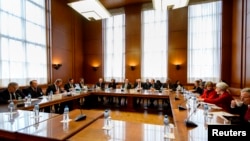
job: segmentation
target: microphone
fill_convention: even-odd
[[[196,111],[197,110],[193,110],[191,114],[185,119],[185,123],[187,127],[197,127],[198,125],[192,121],[191,122],[190,118]]]
[[[75,118],[75,121],[79,121],[84,120],[86,119],[86,115],[82,113],[82,105],[81,103],[80,114],[80,115]]]
[[[178,109],[181,110],[187,110],[187,108],[181,105],[190,99],[191,97],[188,98],[183,101],[183,102],[178,105]]]

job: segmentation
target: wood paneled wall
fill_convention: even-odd
[[[103,61],[102,38],[102,21],[88,21],[75,12],[60,0],[52,0],[52,63],[60,62],[64,65],[58,70],[53,69],[52,74],[53,81],[57,78],[62,78],[66,80],[70,77],[77,79],[82,76],[84,77],[87,83],[93,83],[97,82],[99,77],[103,77]],[[250,86],[250,26],[250,3],[246,0],[223,0],[222,27],[222,64],[221,79],[229,83],[230,86],[240,88]],[[183,8],[169,11],[169,29],[168,72],[168,76],[174,81],[178,79],[185,85],[187,82],[187,18],[188,8]],[[133,83],[135,79],[140,77],[141,67],[140,61],[141,55],[141,12],[140,14],[141,5],[129,5],[125,7],[126,17],[126,78],[129,78]],[[175,68],[176,63],[181,65],[181,69],[177,71]],[[130,70],[130,65],[136,65],[136,69],[133,71]],[[95,72],[92,68],[94,66],[99,66]]]
[[[51,63],[61,63],[62,65],[61,69],[56,70],[52,68],[52,77],[49,83],[53,83],[57,78],[61,78],[66,83],[69,78],[74,78],[77,82],[81,76],[83,78],[83,61],[84,56],[83,47],[83,32],[84,34],[83,25],[83,18],[69,7],[65,1],[59,0],[51,0],[51,30],[52,36],[51,43],[52,41],[51,50]]]

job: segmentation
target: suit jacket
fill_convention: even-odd
[[[244,117],[248,109],[248,105],[243,104],[241,107],[238,107],[237,104],[235,108],[230,108],[230,113],[237,114],[241,115],[240,116],[241,125],[242,124],[244,124],[248,121],[245,121]]]
[[[201,94],[201,98],[205,98],[212,99],[217,98],[219,96],[214,89],[210,90],[204,89],[204,91],[202,95]]]
[[[232,95],[227,92],[224,92],[224,93],[220,95],[216,98],[212,99],[205,98],[204,101],[205,102],[216,104],[218,106],[224,109],[225,111],[230,112],[230,108],[231,102],[233,99]]]
[[[54,93],[52,94],[56,93],[57,90],[55,84],[52,84],[48,86],[46,90],[46,94],[47,96],[50,92],[51,91]],[[64,92],[60,87],[59,90],[60,93]]]
[[[33,98],[37,98],[43,96],[44,94],[41,88],[39,87],[35,88],[37,89],[35,90],[31,87],[27,87],[29,88],[26,88],[22,90],[25,95],[28,96],[28,94],[31,94],[32,99]]]
[[[115,82],[111,83],[109,83],[108,88],[111,88],[116,89],[116,87],[117,83]]]
[[[144,83],[143,88],[143,89],[147,90],[151,88],[151,83]]]
[[[134,88],[137,88],[139,83],[137,82],[134,83]],[[143,88],[143,83],[141,81],[140,86],[140,88]]]
[[[11,98],[10,99],[10,94],[8,90],[9,89],[7,89],[3,90],[0,94],[0,103],[3,104],[7,104],[8,102]],[[21,98],[21,99],[25,98],[25,96],[22,92],[21,90],[17,90],[15,93],[16,97],[17,100],[20,96]]]
[[[105,83],[104,82],[100,84],[98,81],[95,86],[95,88],[98,87],[102,88],[100,89],[105,89]]]
[[[123,89],[131,89],[132,87],[130,83],[127,84],[127,87],[125,87],[125,83],[123,83],[122,86]]]
[[[164,88],[174,89],[174,85],[171,83],[164,83],[163,85],[163,89]]]
[[[70,83],[66,83],[64,86],[64,88],[68,93],[72,87],[71,87]],[[75,84],[72,84],[73,88],[75,88]]]

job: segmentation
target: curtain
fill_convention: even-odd
[[[214,2],[189,6],[188,11],[188,76],[188,81],[189,83],[193,82],[198,79],[201,79],[205,81],[210,81],[217,82],[220,80],[221,62],[221,23],[222,5],[221,1],[216,1],[218,2]]]
[[[142,67],[141,71],[142,79],[144,82],[148,77],[148,79],[153,78],[156,80],[165,81],[167,77],[167,58],[168,32],[168,26],[167,11],[155,10],[148,9],[146,5],[143,9],[142,14],[142,57],[141,61]]]
[[[19,85],[29,85],[29,80],[36,79],[41,84],[47,83],[47,67],[46,44],[46,32],[45,9],[45,0],[1,0],[0,3],[0,68],[0,87],[4,87],[8,85],[9,82],[13,81],[19,83]]]
[[[104,78],[106,81],[110,81],[113,77],[117,82],[123,82],[123,81],[125,77],[125,17],[124,10],[122,9],[116,9],[111,11],[109,12],[111,12],[113,16],[104,20],[103,21],[103,34],[104,32],[103,38],[104,60]]]

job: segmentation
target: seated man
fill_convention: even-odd
[[[68,83],[67,82],[64,86],[64,90],[66,90],[68,92],[73,91],[75,88],[74,79],[73,78],[69,78]]]
[[[250,88],[245,88],[241,90],[240,99],[241,100],[237,100],[235,99],[231,101],[231,108],[230,112],[235,114],[239,114],[240,116],[240,120],[242,124],[246,124],[246,123],[250,124]]]
[[[62,79],[56,79],[56,81],[52,84],[47,87],[46,91],[46,95],[49,95],[51,91],[53,94],[53,95],[56,94],[63,93],[64,91],[63,87],[62,89],[61,87],[63,83]],[[59,107],[59,104],[55,104],[54,106],[55,110],[55,113],[62,113],[62,112],[64,108],[64,106],[63,108],[61,104],[60,104],[61,106]],[[51,107],[45,107],[45,112],[50,112]]]
[[[16,103],[19,101],[17,100],[24,99],[25,96],[19,88],[18,83],[14,82],[10,82],[8,85],[8,87],[1,92],[0,97],[0,103],[2,104],[6,104],[10,102],[8,101],[14,101],[12,102]]]
[[[99,78],[98,82],[95,84],[95,89],[98,90],[104,90],[105,88],[105,84],[103,80],[103,78]],[[104,97],[102,96],[98,96],[101,101],[102,104],[104,104]]]
[[[28,96],[28,94],[31,94],[32,99],[33,98],[37,98],[43,96],[44,94],[41,88],[39,87],[38,86],[37,80],[31,80],[30,82],[30,86],[29,87],[22,90],[25,95]]]

